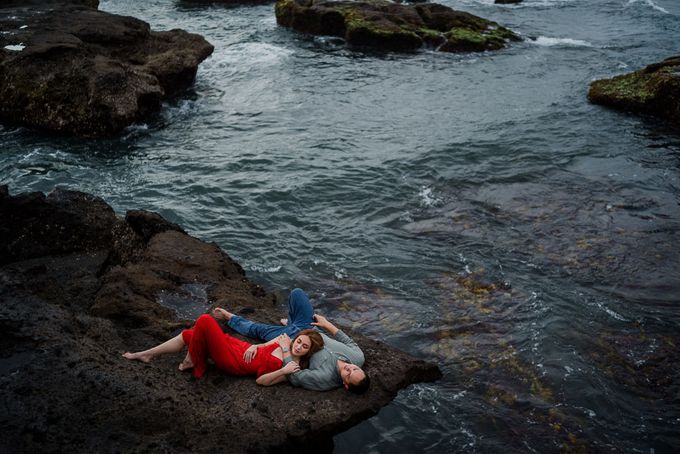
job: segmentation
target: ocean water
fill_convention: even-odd
[[[338,39],[305,35],[276,26],[272,4],[235,6],[156,0],[102,0],[100,9],[141,18],[157,30],[179,28],[204,35],[215,47],[215,53],[200,66],[195,86],[165,104],[161,113],[109,140],[65,139],[23,128],[0,126],[0,183],[9,184],[11,192],[49,191],[56,185],[100,195],[120,213],[137,208],[156,211],[201,239],[217,242],[245,268],[250,278],[283,295],[297,285],[308,290],[321,314],[439,365],[444,379],[406,388],[376,416],[335,437],[336,452],[549,452],[563,450],[659,453],[680,450],[680,246],[680,133],[657,119],[636,116],[589,104],[586,95],[590,81],[634,70],[679,53],[680,3],[674,0],[526,0],[518,5],[494,5],[492,0],[441,1],[449,6],[497,21],[521,34],[524,40],[494,53],[452,54],[430,52],[390,53],[348,48]],[[204,306],[204,289],[191,288],[191,301]],[[166,299],[180,305],[177,294]]]

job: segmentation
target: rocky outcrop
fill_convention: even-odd
[[[87,194],[56,189],[47,195],[40,193],[10,195],[6,187],[0,187],[0,347],[0,452],[111,452],[116,451],[171,452],[252,452],[305,450],[328,451],[332,446],[332,436],[373,415],[396,395],[398,390],[414,382],[435,380],[442,375],[437,367],[376,341],[351,333],[365,352],[372,385],[366,396],[354,396],[341,389],[320,394],[284,385],[258,388],[253,378],[227,376],[212,367],[200,381],[176,369],[182,355],[160,357],[148,364],[122,359],[121,352],[149,347],[172,336],[192,322],[179,314],[181,307],[168,304],[178,300],[202,313],[219,304],[266,322],[274,322],[285,313],[285,305],[246,278],[241,267],[216,245],[203,243],[152,212],[129,212],[126,223],[103,200]]]
[[[675,126],[680,127],[680,56],[676,56],[648,66],[641,70],[631,73],[614,77],[610,79],[598,80],[591,83],[588,95],[591,102],[619,109],[658,116],[667,120]]]
[[[105,13],[84,5],[98,2],[75,1],[69,2],[12,2],[13,6],[0,6],[0,90],[0,119],[5,122],[28,125],[60,133],[89,137],[110,135],[160,109],[162,100],[188,87],[194,80],[199,63],[212,54],[213,46],[200,36],[180,30],[152,32],[148,24],[138,19]]]
[[[435,3],[424,3],[409,5],[395,3],[387,0],[350,1],[302,0],[278,0],[275,8],[277,21],[280,25],[311,34],[338,36],[344,38],[348,44],[389,50],[408,51],[427,46],[446,52],[467,52],[495,50],[505,47],[508,41],[520,39],[515,33],[491,21]]]

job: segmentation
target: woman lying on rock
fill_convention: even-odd
[[[187,355],[179,366],[179,371],[193,369],[193,375],[198,378],[204,375],[207,365],[207,359],[211,358],[219,369],[230,375],[240,376],[255,375],[259,385],[269,386],[286,380],[287,375],[308,367],[311,355],[323,348],[324,342],[320,334],[312,329],[300,331],[293,340],[285,333],[263,344],[250,344],[235,338],[223,332],[217,322],[212,316],[205,314],[198,318],[193,328],[185,330],[175,337],[157,346],[147,350],[133,353],[129,352],[124,353],[123,357],[148,363],[155,357],[162,354],[179,352],[188,345]],[[284,366],[284,357],[293,359]]]
[[[365,355],[355,341],[323,316],[315,314],[308,296],[302,289],[296,288],[290,294],[288,299],[289,313],[287,319],[281,319],[281,325],[269,325],[248,320],[221,308],[216,308],[212,314],[218,319],[226,320],[229,326],[238,333],[248,337],[271,341],[282,335],[293,336],[314,326],[323,330],[328,334],[321,334],[324,347],[311,358],[309,368],[305,370],[296,370],[286,377],[292,385],[315,391],[324,391],[333,389],[341,386],[353,393],[360,394],[366,392],[370,385],[370,378],[362,368],[365,361]],[[289,360],[285,356],[284,363]]]

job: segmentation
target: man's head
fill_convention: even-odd
[[[370,379],[366,373],[359,367],[353,364],[347,363],[343,363],[340,369],[340,373],[344,387],[351,392],[357,394],[363,394],[368,388],[370,384]]]

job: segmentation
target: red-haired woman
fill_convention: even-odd
[[[179,352],[188,345],[188,351],[185,358],[179,365],[179,371],[193,369],[193,375],[198,378],[204,375],[207,365],[207,359],[211,358],[218,368],[229,375],[241,376],[256,375],[258,384],[268,386],[284,381],[287,375],[308,367],[310,356],[323,348],[323,340],[316,330],[304,330],[298,333],[293,340],[284,334],[263,344],[250,344],[235,338],[223,332],[216,320],[206,313],[198,318],[193,328],[183,331],[175,337],[157,346],[147,350],[133,353],[129,352],[124,353],[123,357],[148,363],[155,357],[162,354]],[[293,359],[284,367],[283,359],[289,356]]]

